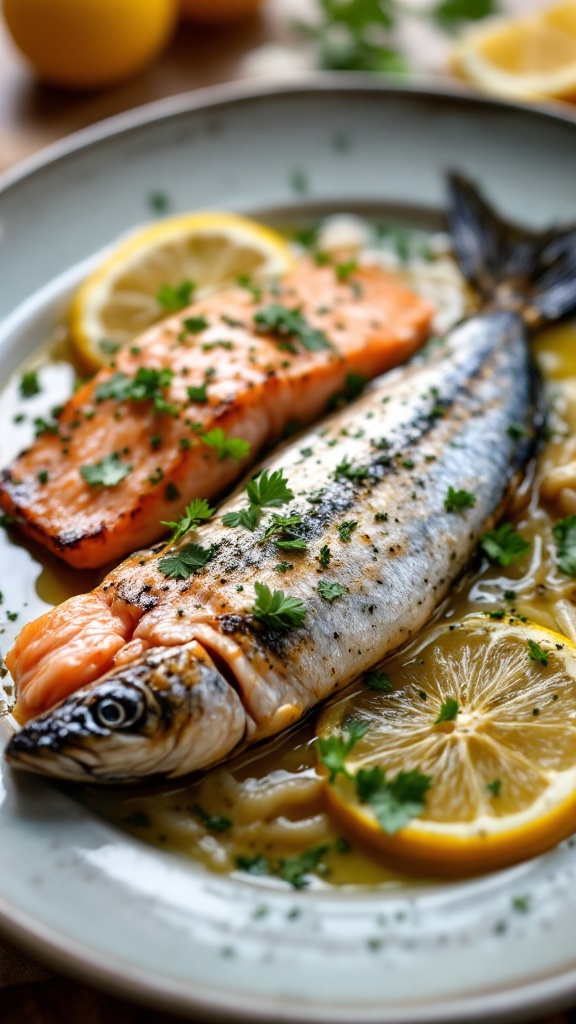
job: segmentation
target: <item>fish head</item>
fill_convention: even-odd
[[[7,760],[13,765],[45,775],[77,782],[126,783],[146,778],[171,777],[185,774],[219,759],[231,751],[244,736],[247,716],[237,694],[199,644],[193,642],[176,647],[152,649],[143,657],[108,673],[99,682],[83,688],[24,725],[10,740],[6,749]]]

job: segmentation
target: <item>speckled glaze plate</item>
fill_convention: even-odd
[[[277,1021],[436,1022],[523,1018],[576,1001],[576,850],[569,842],[533,862],[466,883],[382,892],[288,891],[259,882],[210,875],[186,861],[141,844],[99,820],[47,782],[13,773],[0,765],[0,921],[6,933],[70,971],[135,998],[209,1018]],[[171,196],[173,210],[204,206],[289,216],[298,208],[403,208],[427,217],[442,207],[443,173],[453,167],[470,173],[511,216],[534,226],[576,217],[576,119],[438,91],[391,88],[350,77],[330,77],[256,90],[246,87],[197,93],[123,115],[69,139],[4,178],[0,186],[0,373],[3,380],[41,340],[60,314],[89,257],[118,234],[149,217],[148,197],[159,190]],[[44,609],[40,586],[24,553],[19,584],[27,588],[29,617]],[[13,582],[0,564],[0,589],[9,594]],[[4,651],[16,627],[5,621]],[[0,462],[7,442],[0,436]]]

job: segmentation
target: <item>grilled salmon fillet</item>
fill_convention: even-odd
[[[373,377],[408,358],[426,339],[433,312],[431,306],[377,267],[360,267],[349,273],[303,259],[283,281],[265,293],[238,287],[205,299],[156,325],[118,353],[115,366],[103,370],[75,393],[54,422],[0,476],[0,505],[27,533],[76,568],[100,567],[156,540],[165,532],[161,520],[175,520],[194,497],[213,498],[231,485],[255,459],[262,446],[280,437],[290,423],[308,424],[328,408],[332,396],[346,393],[350,380]]]

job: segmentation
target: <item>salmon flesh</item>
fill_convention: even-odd
[[[26,533],[76,568],[101,567],[157,540],[165,531],[161,521],[175,520],[194,497],[212,498],[230,488],[254,461],[264,445],[278,439],[290,424],[307,425],[326,411],[333,396],[349,391],[349,382],[370,379],[405,360],[427,339],[433,308],[378,267],[340,268],[302,260],[282,282],[268,291],[240,288],[221,292],[154,326],[117,354],[115,367],[102,370],[67,402],[57,419],[47,425],[34,444],[0,474],[0,505]]]
[[[18,713],[22,721],[36,715],[8,742],[7,755],[12,764],[67,779],[116,783],[153,776],[174,777],[211,765],[245,745],[276,734],[408,640],[427,620],[472,556],[481,533],[490,526],[532,453],[536,431],[534,381],[523,320],[514,313],[497,312],[472,318],[452,332],[444,342],[372,384],[364,396],[279,450],[247,487],[241,487],[207,523],[173,543],[138,553],[116,568],[91,595],[73,598],[23,629],[6,660],[18,686]],[[277,503],[258,507],[254,483],[271,492],[270,480],[276,480]],[[457,509],[447,499],[450,488],[473,495],[474,502]]]

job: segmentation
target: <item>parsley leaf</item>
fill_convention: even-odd
[[[276,539],[274,542],[277,547],[284,550],[290,550],[301,551],[307,549],[307,541],[303,538],[291,537],[280,539]]]
[[[189,280],[184,280],[175,286],[165,283],[161,285],[156,294],[156,299],[159,305],[167,312],[175,312],[185,307],[191,303],[193,293],[195,289],[195,283]]]
[[[354,467],[350,460],[345,456],[334,470],[334,478],[338,480],[343,478],[351,480],[357,480],[360,482],[371,476],[370,468],[365,466],[358,466]]]
[[[324,569],[328,567],[331,557],[331,548],[327,545],[323,545],[318,556],[321,567]]]
[[[576,515],[571,515],[557,522],[553,530],[553,537],[556,544],[558,565],[562,572],[570,576],[576,576]]]
[[[496,779],[486,784],[486,788],[490,793],[493,797],[497,798],[500,794],[502,785],[501,780]]]
[[[431,784],[431,778],[415,770],[408,772],[401,772],[394,778],[387,781],[385,773],[378,765],[370,769],[360,769],[355,778],[356,789],[359,800],[370,805],[383,831],[392,836],[403,828],[414,818],[422,814],[425,808],[425,798]]]
[[[209,327],[209,322],[203,315],[186,318],[182,321],[182,326],[185,331],[193,334],[201,332]]]
[[[241,438],[236,438],[228,437],[222,428],[215,428],[199,435],[206,445],[216,448],[220,462],[228,456],[239,461],[248,455],[251,446],[249,442]]]
[[[190,807],[191,812],[198,817],[206,829],[219,833],[226,831],[232,826],[232,820],[225,815],[208,815],[199,804],[195,804]]]
[[[383,693],[391,693],[393,690],[393,684],[386,672],[379,670],[373,670],[364,676],[364,681],[367,686],[373,690]]]
[[[459,705],[458,701],[451,697],[448,697],[441,706],[439,714],[434,723],[436,725],[445,722],[455,720],[458,714],[459,709]]]
[[[172,529],[173,533],[170,539],[170,543],[174,543],[188,532],[196,528],[201,521],[206,521],[210,519],[214,513],[214,509],[210,507],[206,499],[200,499],[196,498],[186,507],[184,515],[177,521],[161,521],[161,525],[164,525]]]
[[[482,549],[491,560],[505,567],[511,564],[519,558],[524,556],[530,549],[530,543],[516,529],[511,523],[505,523],[497,528],[482,535],[479,542]]]
[[[106,456],[97,463],[89,465],[84,465],[80,467],[80,473],[83,479],[91,486],[104,486],[111,487],[116,486],[132,471],[132,466],[121,461],[118,453],[115,452]]]
[[[198,402],[203,403],[208,401],[207,390],[207,382],[205,382],[199,386],[188,386],[187,391],[188,399],[192,402]]]
[[[21,397],[25,399],[30,398],[40,393],[42,389],[38,379],[38,372],[34,369],[23,374],[19,383],[19,392]]]
[[[317,588],[321,597],[330,602],[331,602],[347,593],[347,588],[336,582],[320,581]]]
[[[235,866],[240,870],[255,876],[261,876],[270,874],[271,868],[269,861],[263,854],[256,854],[254,855],[237,855],[235,859]]]
[[[270,628],[286,630],[303,625],[307,612],[306,604],[300,599],[287,596],[280,590],[271,591],[267,585],[257,582],[253,585],[256,593],[256,600],[252,610],[254,617]]]
[[[274,303],[258,311],[254,317],[254,325],[259,332],[271,334],[277,338],[280,347],[293,353],[298,352],[298,342],[302,349],[315,352],[333,348],[332,344],[324,332],[311,326],[304,317],[300,308],[290,309],[280,304]]]
[[[161,573],[168,578],[179,579],[186,579],[205,567],[210,560],[215,556],[218,548],[216,544],[207,549],[195,543],[188,543],[177,552],[159,559],[158,568]]]
[[[298,855],[281,858],[279,862],[278,873],[281,878],[297,889],[305,888],[309,884],[304,876],[317,868],[324,855],[329,849],[329,844],[323,844],[317,848],[306,850]]]
[[[273,568],[273,571],[280,573],[282,573],[294,568],[294,564],[290,562],[285,561],[277,563]]]
[[[346,758],[353,748],[366,733],[368,728],[368,723],[364,721],[352,720],[345,726],[340,735],[331,735],[327,737],[318,737],[317,743],[319,760],[329,772],[329,782],[333,783],[338,774],[342,774],[348,778],[351,777],[345,765]]]
[[[283,475],[283,469],[270,472],[266,470],[258,477],[249,481],[246,489],[251,505],[261,508],[268,507],[278,507],[290,501],[294,495]]]
[[[471,20],[476,21],[499,12],[499,5],[497,0],[441,0],[430,12],[433,20],[446,31],[452,32],[458,29],[461,22]]]
[[[339,537],[342,542],[346,543],[350,541],[352,532],[357,528],[358,522],[356,521],[344,521],[338,528]]]
[[[259,523],[261,517],[261,513],[259,509],[252,506],[238,511],[224,514],[221,521],[225,527],[233,528],[241,526],[247,529],[251,532],[255,530]]]
[[[177,406],[168,404],[162,392],[168,388],[174,376],[174,371],[166,367],[159,370],[154,368],[140,367],[133,378],[119,371],[105,381],[98,384],[95,390],[95,401],[100,402],[110,398],[119,401],[152,401],[157,411],[170,413],[175,416],[178,412]]]
[[[528,656],[529,660],[536,661],[546,667],[548,664],[550,653],[533,640],[529,639],[528,642]]]
[[[444,507],[447,512],[457,512],[469,508],[474,507],[476,503],[476,496],[470,492],[463,489],[456,490],[451,486],[449,486],[444,502]]]

